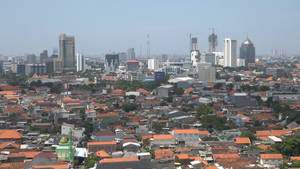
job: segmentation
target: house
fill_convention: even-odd
[[[292,131],[290,130],[262,130],[260,131],[256,131],[256,132],[255,136],[257,137],[261,137],[274,136],[278,137],[291,135]]]
[[[69,169],[70,168],[69,164],[55,164],[53,165],[42,165],[34,166],[33,169]]]
[[[177,154],[175,157],[175,161],[181,163],[181,164],[185,164],[185,165],[189,164],[190,160],[191,161],[193,160],[189,158],[189,154]]]
[[[183,143],[188,145],[192,145],[200,143],[199,142],[199,133],[198,129],[175,129],[172,131],[172,135],[173,135],[176,142],[179,143]]]
[[[104,125],[104,126],[110,124],[108,123],[113,123],[119,120],[120,120],[119,114],[117,113],[105,113],[98,115],[98,118],[101,119],[101,124]]]
[[[25,166],[28,168],[32,168],[41,166],[45,167],[46,166],[56,165],[58,161],[57,161],[58,159],[56,154],[54,153],[48,153],[42,152],[40,153],[33,158],[31,162],[30,162]]]
[[[117,145],[115,141],[110,141],[112,142],[88,142],[87,144],[88,152],[90,153],[94,153],[100,150],[104,150],[106,152],[115,152],[116,150]]]
[[[249,138],[247,137],[237,137],[239,138],[235,138],[235,143],[238,145],[243,146],[247,146],[251,144],[251,142]]]
[[[265,166],[278,166],[283,163],[283,158],[282,154],[260,154],[260,164],[264,165]]]
[[[96,152],[95,155],[101,159],[105,158],[109,158],[112,156],[110,155],[104,151],[102,150],[100,150]]]
[[[167,146],[171,145],[175,143],[174,140],[173,135],[167,134],[169,135],[153,135],[153,139],[151,143],[155,145],[163,145]]]
[[[199,137],[202,138],[206,137],[210,135],[209,131],[205,130],[200,131],[197,133],[199,133]]]
[[[217,161],[220,160],[225,160],[229,161],[230,160],[234,161],[239,159],[240,158],[239,154],[235,153],[227,153],[225,154],[213,154],[213,159]]]
[[[257,99],[252,98],[245,93],[234,93],[230,98],[231,103],[237,107],[252,106],[257,106],[258,104],[256,100]]]
[[[174,152],[172,150],[168,149],[157,149],[159,150],[155,150],[154,153],[156,161],[158,159],[165,159],[163,160],[169,159],[173,159],[174,157]]]
[[[290,159],[291,161],[294,160],[300,161],[300,156],[291,156]]]
[[[65,136],[69,135],[70,130],[72,131],[72,135],[75,137],[80,140],[81,139],[85,136],[84,135],[85,128],[75,128],[75,125],[70,124],[66,123],[63,123],[61,126],[61,135]]]
[[[122,145],[124,151],[129,152],[138,152],[141,146],[139,143],[133,142],[127,142]]]
[[[287,105],[296,104],[300,104],[300,94],[273,94],[272,98],[273,97],[272,101],[273,100],[275,103],[276,101],[282,104],[289,104]]]
[[[22,137],[22,133],[21,135],[17,130],[0,130],[0,143],[7,142],[15,141],[16,142],[20,142]]]
[[[97,131],[92,134],[93,141],[98,142],[110,142],[115,140],[116,138],[116,134],[113,132],[109,130],[104,130],[102,131]]]
[[[4,142],[0,144],[0,150],[3,151],[9,151],[10,152],[15,151],[20,149],[20,145],[13,142]]]
[[[22,107],[16,106],[6,106],[3,111],[5,115],[6,114],[9,115],[23,112],[24,111]]]
[[[275,136],[269,136],[267,137],[270,143],[273,144],[281,143],[282,141],[282,139]]]
[[[107,158],[103,159],[98,162],[97,167],[96,169],[151,169],[150,161],[148,160],[140,160],[136,157],[128,157],[126,158]]]
[[[8,162],[17,162],[32,161],[36,156],[40,154],[40,152],[32,152],[26,151],[28,152],[24,152],[10,153],[8,156]]]
[[[156,91],[157,95],[157,96],[162,97],[168,97],[169,95],[170,89],[174,86],[170,85],[164,85],[159,87],[158,87]]]

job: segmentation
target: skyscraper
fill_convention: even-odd
[[[45,62],[48,57],[48,51],[47,50],[43,50],[43,51],[44,52],[40,53],[40,63],[45,63]]]
[[[192,37],[191,40],[191,51],[195,51],[198,50],[197,41],[197,37]]]
[[[248,63],[255,63],[255,48],[253,44],[247,36],[247,39],[241,44],[240,51],[240,58],[244,59],[245,60],[245,64],[247,67]]]
[[[59,37],[59,59],[62,63],[63,72],[64,71],[73,71],[76,69],[75,62],[75,43],[74,36],[68,36],[65,34],[61,34]]]
[[[200,51],[198,50],[197,37],[190,37],[191,48],[190,59],[192,63],[192,64],[194,67],[198,65],[197,64],[200,60]]]
[[[27,64],[36,64],[37,60],[36,55],[34,54],[29,54],[28,56],[27,54],[26,62],[27,60]]]
[[[105,57],[105,70],[108,72],[113,72],[117,70],[120,64],[119,57],[119,55],[117,54],[106,54]]]
[[[225,67],[236,67],[237,65],[237,40],[232,39],[228,38],[227,37],[224,41],[224,53]]]
[[[218,43],[217,40],[217,36],[214,32],[210,35],[209,35],[208,39],[209,45],[209,52],[216,52],[217,47]]]
[[[76,58],[76,62],[77,72],[79,72],[84,71],[84,67],[85,63],[84,57],[81,53],[77,53]]]
[[[129,48],[128,51],[127,56],[128,58],[126,59],[131,60],[136,60],[134,48]]]

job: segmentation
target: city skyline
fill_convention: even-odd
[[[198,38],[199,50],[208,51],[208,39],[211,27],[215,28],[215,32],[218,36],[218,46],[217,51],[223,51],[223,39],[228,38],[237,39],[239,45],[248,35],[256,47],[257,54],[270,54],[271,49],[276,48],[279,52],[282,48],[289,54],[300,54],[300,49],[298,48],[300,32],[297,28],[298,24],[294,21],[300,13],[296,8],[300,5],[300,1],[292,0],[284,3],[280,0],[266,1],[225,1],[217,0],[206,2],[191,1],[187,2],[173,1],[163,1],[141,2],[133,0],[124,2],[120,1],[101,2],[95,1],[82,2],[78,1],[52,1],[42,2],[34,0],[23,2],[12,0],[10,1],[2,1],[0,5],[2,26],[0,33],[0,54],[7,55],[21,55],[33,53],[38,54],[44,49],[58,48],[57,35],[64,33],[75,36],[76,40],[76,50],[86,54],[103,54],[111,52],[125,52],[129,48],[135,48],[137,57],[141,53],[146,56],[147,46],[147,34],[150,34],[150,44],[151,54],[155,55],[164,54],[183,54],[188,55],[189,49],[189,34],[195,34]]]

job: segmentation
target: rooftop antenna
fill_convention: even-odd
[[[149,60],[150,56],[150,43],[149,32],[147,35],[147,57]]]

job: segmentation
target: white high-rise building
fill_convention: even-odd
[[[200,61],[200,55],[201,55],[199,50],[198,49],[197,38],[195,37],[191,37],[191,48],[190,59],[192,63],[193,68],[194,67],[198,66],[197,65]]]
[[[85,65],[84,67],[85,63],[84,57],[81,53],[77,53],[76,57],[76,61],[77,65],[76,63],[77,72],[79,72],[84,71],[85,67],[84,69]]]
[[[155,70],[159,69],[159,61],[156,59],[148,59],[148,69],[151,70]]]
[[[224,41],[224,55],[225,65],[223,66],[228,67],[236,67],[237,65],[237,40],[232,39],[228,38],[227,37]]]

